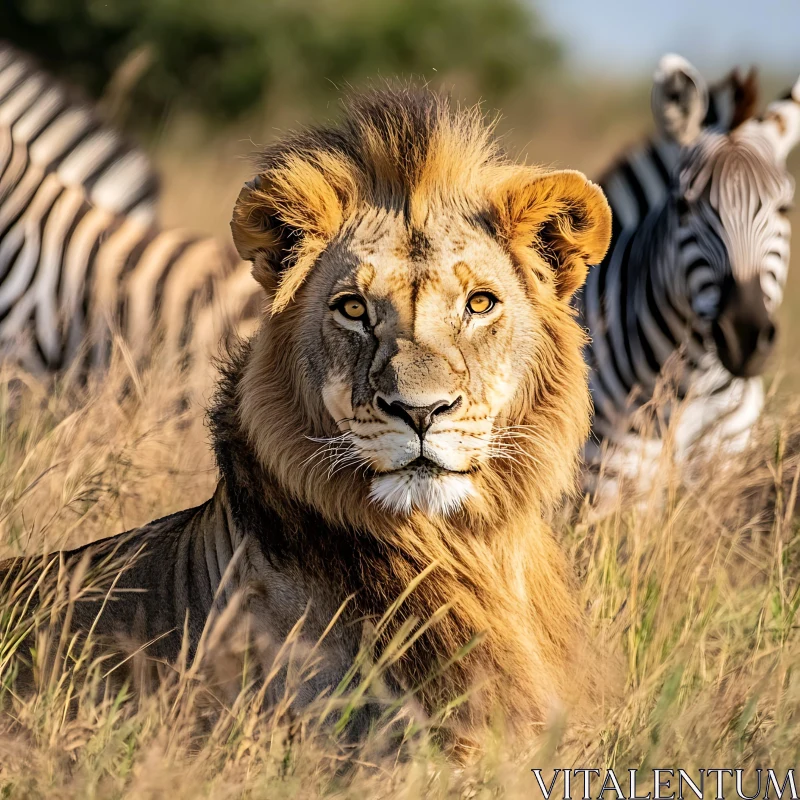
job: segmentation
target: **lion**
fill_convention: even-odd
[[[125,636],[151,643],[147,651],[155,659],[176,660],[183,644],[193,653],[215,608],[240,592],[254,631],[283,642],[303,616],[303,640],[321,644],[325,665],[311,680],[308,697],[338,686],[358,651],[364,621],[377,621],[402,597],[382,635],[383,645],[413,620],[429,622],[387,672],[387,686],[397,695],[412,691],[428,714],[453,703],[448,727],[460,741],[474,741],[499,713],[511,731],[529,731],[576,691],[583,626],[579,600],[566,562],[544,516],[574,486],[578,456],[589,429],[590,405],[583,351],[585,336],[569,305],[590,264],[600,262],[611,237],[610,211],[601,190],[577,171],[556,171],[515,163],[499,147],[492,127],[477,109],[463,108],[431,90],[389,88],[350,98],[342,122],[295,133],[262,152],[256,177],[242,188],[231,221],[233,241],[270,300],[256,335],[229,356],[209,417],[220,479],[208,502],[65,555],[67,565],[112,558],[128,561],[112,587],[112,600],[88,599],[75,607],[71,626],[111,638]]]

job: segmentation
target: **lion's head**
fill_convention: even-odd
[[[240,389],[242,420],[259,457],[300,498],[318,498],[320,477],[329,477],[339,517],[343,503],[396,517],[420,512],[435,517],[467,510],[474,518],[503,512],[497,502],[550,502],[569,487],[578,450],[587,432],[589,403],[581,351],[584,337],[570,310],[569,299],[585,278],[587,265],[601,260],[610,240],[610,212],[601,190],[576,171],[552,172],[511,163],[496,146],[491,129],[477,111],[456,109],[444,98],[428,91],[388,90],[353,99],[340,126],[301,132],[264,152],[257,177],[242,188],[231,222],[235,244],[270,297],[270,313],[256,337]]]

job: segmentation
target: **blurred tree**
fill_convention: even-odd
[[[195,110],[211,121],[227,121],[264,102],[288,99],[311,105],[330,94],[332,84],[359,83],[368,77],[416,74],[426,78],[455,76],[471,82],[472,88],[494,104],[515,87],[536,79],[559,63],[560,48],[543,30],[531,0],[1,0],[0,32],[15,44],[36,54],[44,63],[99,96],[113,75],[133,56],[139,66],[125,74],[136,76],[134,98],[139,121],[154,121],[172,104]]]

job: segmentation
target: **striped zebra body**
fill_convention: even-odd
[[[733,89],[744,85],[731,78],[708,97],[697,73],[684,59],[670,55],[660,64],[653,96],[654,115],[662,120],[660,135],[624,154],[601,181],[615,216],[612,243],[605,260],[592,270],[577,304],[592,341],[587,350],[595,412],[592,437],[586,446],[587,488],[613,495],[620,480],[628,480],[645,490],[658,471],[668,429],[671,454],[683,463],[697,448],[737,450],[744,446],[765,402],[760,374],[775,338],[774,313],[780,303],[788,269],[790,228],[784,212],[792,198],[793,184],[785,168],[785,156],[792,144],[795,114],[800,125],[800,105],[793,98],[771,105],[763,119],[747,119],[753,97],[735,98]],[[669,127],[685,110],[687,130],[679,133]],[[602,465],[603,484],[596,482]]]
[[[146,156],[100,122],[91,106],[72,100],[67,91],[11,47],[0,45],[0,349],[32,372],[50,372],[75,367],[82,371],[106,365],[113,336],[118,334],[137,362],[147,358],[155,348],[175,359],[195,352],[204,364],[218,340],[240,318],[254,317],[259,301],[258,288],[232,247],[179,230],[160,230],[155,223],[158,182]]]
[[[37,67],[32,60],[9,45],[0,42],[0,200],[3,204],[4,218],[21,210],[47,174],[55,174],[61,186],[82,188],[91,204],[115,213],[138,217],[144,221],[154,221],[159,188],[158,180],[145,154],[125,141],[118,133],[102,123],[91,105],[73,96],[67,89]]]

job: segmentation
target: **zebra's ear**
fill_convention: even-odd
[[[611,237],[611,212],[603,191],[579,172],[570,170],[548,172],[532,169],[520,169],[499,186],[494,199],[496,229],[519,264],[529,268],[539,278],[555,285],[556,295],[567,301],[585,281],[589,265],[600,263],[607,250]]]
[[[725,132],[731,131],[755,116],[759,95],[759,83],[758,72],[754,66],[743,76],[738,67],[734,69],[723,78],[710,86],[708,90],[709,98],[708,109],[702,124],[703,127],[712,127]]]
[[[253,276],[262,285],[271,301],[271,313],[278,313],[289,304],[324,248],[342,226],[342,207],[339,196],[318,170],[306,164],[287,164],[283,168],[259,175],[244,184],[235,205],[231,222],[232,237],[240,257],[253,263]]]
[[[705,82],[697,70],[684,58],[675,54],[668,54],[661,59],[655,72],[651,98],[651,106],[655,121],[662,135],[684,146],[691,144],[700,133],[708,107],[708,90]]]
[[[800,77],[792,88],[783,98],[770,104],[767,108],[761,120],[762,127],[772,141],[779,159],[784,162],[790,151],[800,142]]]

